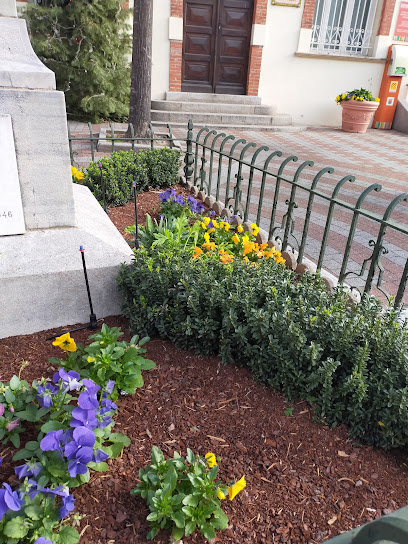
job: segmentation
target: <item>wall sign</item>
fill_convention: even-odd
[[[393,39],[395,41],[408,41],[408,2],[401,2],[398,17]]]
[[[271,1],[272,5],[282,6],[295,7],[300,7],[301,5],[301,0],[285,0],[281,2],[273,0]]]
[[[16,234],[21,234],[25,232],[25,226],[18,174],[11,117],[10,115],[0,115],[0,162],[1,166],[0,171],[0,236]]]

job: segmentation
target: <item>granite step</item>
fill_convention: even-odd
[[[190,118],[194,124],[203,124],[212,127],[216,125],[224,126],[225,125],[234,125],[239,126],[243,125],[262,126],[284,126],[292,124],[291,116],[285,114],[267,115],[243,114],[221,113],[182,112],[177,112],[158,110],[152,110],[152,121],[160,121],[163,123],[182,123],[187,124]]]

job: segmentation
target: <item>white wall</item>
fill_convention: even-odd
[[[340,93],[362,87],[371,90],[374,95],[378,96],[384,65],[383,63],[373,63],[362,60],[357,61],[339,60],[334,58],[300,57],[295,56],[298,46],[302,12],[301,8],[275,6],[269,3],[267,17],[267,34],[263,55],[259,95],[264,103],[278,106],[278,111],[291,114],[294,123],[301,124],[331,126],[341,126],[341,107],[335,103],[335,97]]]
[[[170,0],[153,0],[153,33],[152,56],[152,99],[163,99],[166,91],[169,90],[170,51],[169,32],[170,4]]]

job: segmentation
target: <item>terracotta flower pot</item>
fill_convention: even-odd
[[[365,133],[372,120],[373,116],[379,105],[379,102],[371,101],[358,101],[350,100],[341,102],[342,112],[342,130],[345,131],[355,133]]]

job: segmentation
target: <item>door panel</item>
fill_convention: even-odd
[[[182,91],[208,92],[212,92],[213,85],[214,63],[215,33],[217,12],[217,0],[186,0],[184,6],[184,28],[183,51],[182,76]]]
[[[253,10],[253,0],[184,0],[184,28],[182,82],[182,91],[245,94],[248,67]]]

